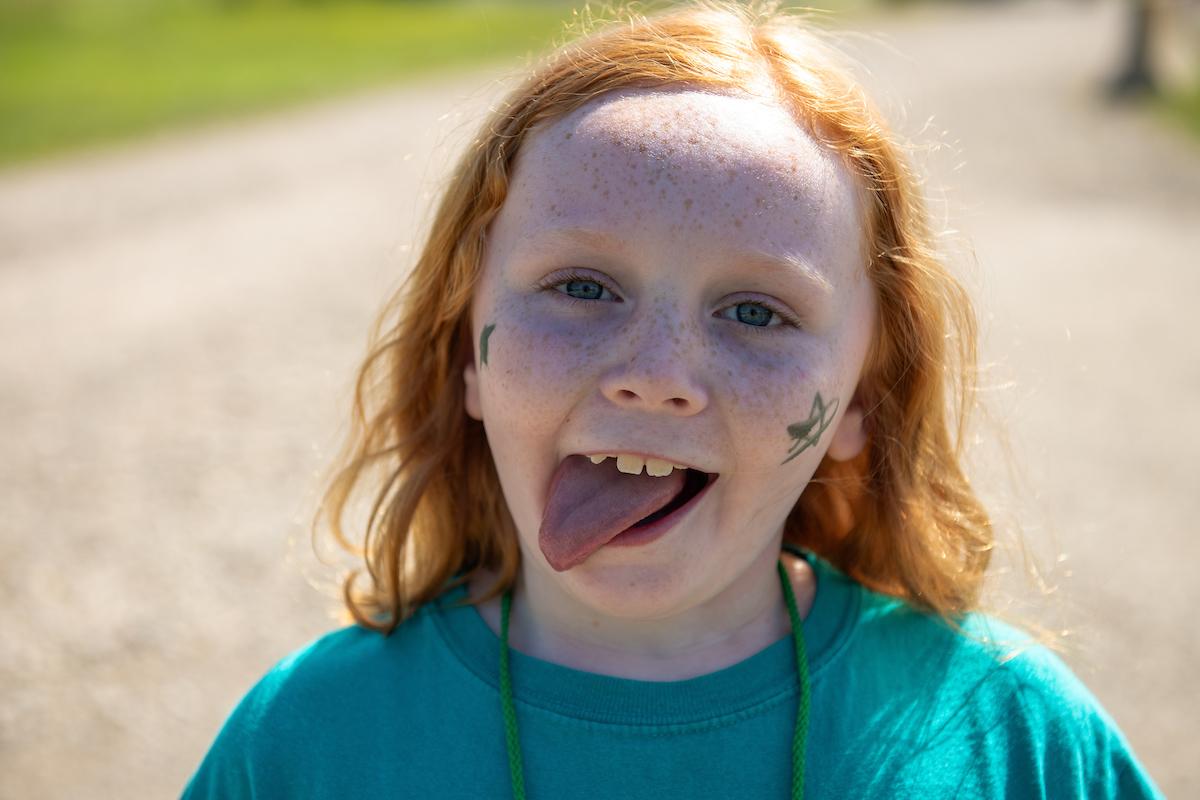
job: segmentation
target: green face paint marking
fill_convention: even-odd
[[[480,341],[480,355],[481,365],[488,365],[488,340],[495,327],[495,322],[485,326],[481,332]]]
[[[788,426],[787,431],[793,440],[789,448],[789,455],[781,464],[785,464],[810,447],[816,445],[821,436],[833,420],[840,402],[836,398],[827,406],[818,391],[814,399],[809,417],[805,420]]]

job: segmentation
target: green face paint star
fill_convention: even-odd
[[[793,440],[789,448],[789,455],[781,464],[785,464],[810,447],[816,445],[821,436],[832,421],[839,405],[839,400],[835,398],[828,406],[818,392],[814,398],[809,417],[805,420],[788,426],[787,431]]]
[[[495,327],[495,322],[485,326],[482,331],[480,337],[480,357],[481,365],[488,365],[488,344],[489,338]]]

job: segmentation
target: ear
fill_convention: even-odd
[[[464,407],[468,416],[478,421],[482,421],[482,413],[479,390],[479,378],[473,351],[463,370],[464,390]]]
[[[848,461],[857,457],[867,445],[869,439],[864,412],[861,401],[856,393],[849,406],[843,415],[835,431],[827,453],[828,457],[836,461]]]

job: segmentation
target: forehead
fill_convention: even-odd
[[[636,152],[651,160],[671,159],[681,164],[718,162],[749,167],[762,177],[796,175],[800,167],[808,167],[800,179],[829,179],[833,167],[827,154],[781,107],[769,100],[750,95],[717,93],[692,89],[647,89],[615,92],[597,97],[551,125],[540,139],[544,146],[553,147],[556,133],[561,134],[562,152],[598,144]],[[574,149],[568,145],[577,136]]]
[[[823,146],[774,101],[747,95],[721,94],[692,89],[626,90],[603,95],[532,133],[522,148],[508,200],[526,213],[524,227],[593,227],[631,231],[668,219],[680,234],[713,236],[732,245],[816,261],[833,270],[861,262],[862,244],[861,204],[858,185],[838,155]]]

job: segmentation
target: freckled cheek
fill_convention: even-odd
[[[597,362],[604,345],[604,337],[581,330],[584,325],[550,316],[535,307],[517,307],[509,313],[498,315],[491,343],[489,362],[482,386],[486,405],[494,405],[503,413],[511,412],[526,415],[532,412],[548,412],[573,402],[582,388],[593,384],[598,371]]]
[[[717,354],[724,366],[721,380],[735,411],[761,416],[787,415],[787,409],[801,400],[806,392],[811,394],[814,380],[811,355],[801,350],[726,347],[719,348]]]
[[[832,380],[819,353],[801,351],[743,356],[724,369],[721,378],[732,420],[739,430],[737,440],[754,445],[743,457],[747,460],[764,460],[778,463],[777,455],[786,453],[790,441],[787,426],[808,416],[817,391],[827,395],[837,387],[824,385]]]
[[[729,385],[731,409],[746,427],[752,428],[756,436],[771,436],[782,420],[795,414],[792,410],[800,405],[806,392],[811,394],[810,384],[803,372],[781,364],[773,369],[760,369],[741,367],[729,371]]]

